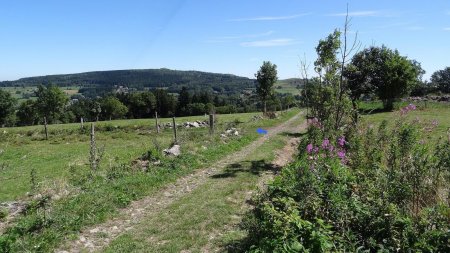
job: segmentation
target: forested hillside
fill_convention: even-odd
[[[98,71],[73,74],[52,75],[24,78],[14,81],[6,81],[0,82],[0,87],[23,86],[36,86],[42,84],[53,84],[61,87],[66,86],[81,86],[80,92],[86,96],[90,96],[101,95],[109,92],[116,88],[115,86],[123,86],[132,89],[141,90],[155,88],[165,88],[170,93],[175,93],[180,91],[183,86],[187,87],[191,90],[199,90],[213,92],[217,92],[223,94],[233,94],[240,93],[242,90],[254,87],[254,80],[229,74],[221,74],[193,71],[183,71],[164,69],[123,70],[103,71]]]

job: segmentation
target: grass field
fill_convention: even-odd
[[[29,86],[25,87],[0,87],[0,89],[10,92],[13,96],[14,98],[18,99],[19,103],[24,101],[28,98],[33,99],[35,99],[34,93],[37,89],[37,86]],[[76,86],[68,86],[66,87],[60,87],[66,94],[69,97],[73,95],[78,94],[79,92],[80,87]]]
[[[417,103],[411,102],[416,105],[417,109],[408,113],[406,117],[409,120],[419,120],[422,124],[426,125],[430,125],[433,121],[437,121],[437,125],[431,134],[434,138],[445,137],[450,128],[450,103],[429,102],[427,103],[421,102]],[[369,114],[364,115],[361,117],[371,123],[378,124],[385,120],[392,125],[400,116],[399,110],[392,112],[380,112]],[[361,104],[362,108],[367,111],[375,110],[379,110],[383,107],[381,102],[373,102],[371,103],[365,103]],[[408,105],[410,102],[402,102],[395,105],[396,108],[401,108]]]
[[[290,93],[293,95],[300,95],[301,91],[301,89],[298,89],[297,86],[299,83],[298,79],[294,78],[289,79],[281,80],[280,80],[274,85],[275,89],[276,92],[281,93]]]
[[[70,166],[87,166],[89,153],[89,132],[80,130],[80,124],[49,125],[49,140],[45,140],[43,126],[33,126],[9,128],[2,128],[0,134],[0,162],[2,166],[0,172],[0,179],[2,183],[0,190],[0,201],[13,200],[25,195],[30,189],[30,179],[31,169],[36,169],[38,181],[43,185],[53,183],[55,179],[67,177]],[[139,157],[153,146],[155,137],[163,148],[167,148],[173,140],[172,129],[167,129],[157,136],[154,130],[154,119],[138,119],[136,120],[120,120],[100,122],[96,123],[96,139],[99,146],[105,146],[105,151],[102,160],[102,166],[111,166],[122,163],[130,162]],[[267,126],[277,121],[268,120],[249,122],[252,117],[259,113],[245,113],[242,114],[217,115],[218,124],[217,131],[219,132],[230,126],[237,124],[242,135],[248,135],[252,138],[256,137],[253,129],[259,126]],[[196,129],[179,128],[178,135],[184,149],[196,152],[203,146],[210,147],[215,144],[208,136],[208,129],[204,128]],[[197,120],[207,120],[204,116],[176,118],[178,123]],[[161,119],[162,123],[172,122],[171,119]]]

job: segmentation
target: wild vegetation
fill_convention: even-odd
[[[395,120],[378,122],[371,124],[360,120],[357,106],[363,94],[378,96],[383,102],[384,107],[392,108],[395,98],[405,96],[418,81],[420,70],[419,65],[400,56],[398,52],[383,48],[370,48],[354,55],[350,64],[345,64],[354,47],[347,45],[347,22],[343,33],[336,31],[320,42],[316,49],[318,57],[314,64],[319,77],[308,82],[304,93],[309,107],[309,128],[300,146],[297,161],[282,170],[281,175],[275,178],[266,191],[255,199],[255,207],[247,216],[242,225],[248,233],[248,237],[234,248],[256,252],[450,252],[450,188],[450,133],[443,131],[435,132],[440,122],[407,117],[418,108],[413,104],[406,105],[394,113]],[[444,104],[439,110],[446,115],[442,123],[448,127],[449,106]],[[387,60],[374,60],[370,55],[380,55]],[[358,67],[360,60],[369,61]],[[430,109],[421,108],[425,114]],[[377,70],[389,71],[384,74]]]
[[[98,146],[105,145],[105,153],[96,170],[90,170],[88,160],[89,155],[88,133],[79,129],[79,125],[63,125],[51,135],[50,144],[40,138],[22,136],[23,131],[32,131],[33,127],[8,129],[9,133],[2,136],[9,139],[9,146],[3,149],[7,159],[8,169],[1,173],[10,180],[1,180],[14,187],[2,188],[10,191],[2,193],[2,199],[16,199],[19,188],[23,194],[27,189],[33,197],[17,220],[0,237],[0,249],[4,252],[18,252],[30,249],[37,252],[47,252],[55,247],[65,238],[75,235],[84,227],[102,222],[114,216],[118,208],[128,206],[130,202],[148,195],[170,182],[199,168],[210,165],[227,154],[237,151],[257,138],[256,127],[269,127],[282,122],[298,113],[298,110],[290,110],[278,119],[266,120],[251,120],[255,114],[229,115],[219,116],[215,135],[209,137],[207,128],[187,129],[179,132],[179,143],[182,147],[182,154],[176,158],[162,156],[162,149],[170,145],[173,140],[172,129],[167,129],[158,135],[154,132],[148,133],[148,121],[112,121],[115,125],[105,122],[97,127],[96,142]],[[33,178],[26,169],[15,178],[13,174],[18,171],[13,169],[16,164],[14,158],[20,150],[26,150],[37,145],[48,147],[54,146],[60,152],[46,156],[32,156],[28,159],[38,162]],[[78,157],[70,157],[71,162],[78,159],[79,163],[61,162],[49,171],[47,166],[55,161],[54,155],[61,157],[72,152],[76,153]],[[239,136],[220,137],[220,133],[233,126],[239,128]],[[77,145],[66,145],[69,140]],[[146,161],[147,165],[142,166],[140,161]],[[193,120],[193,117],[181,120]],[[31,181],[37,182],[34,186]],[[30,191],[35,186],[36,190]]]

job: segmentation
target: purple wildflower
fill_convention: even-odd
[[[323,149],[327,149],[328,145],[329,147],[330,141],[328,139],[324,139],[322,143],[322,147]]]
[[[432,124],[433,127],[437,127],[438,125],[438,121],[436,120],[432,120],[431,124]]]
[[[345,138],[346,137],[342,136],[338,138],[338,145],[341,147],[343,147],[345,144],[346,143]]]
[[[313,145],[312,144],[308,144],[306,148],[308,154],[312,152],[313,148]]]
[[[341,159],[345,159],[345,155],[346,155],[345,151],[341,150],[337,152],[338,157]]]
[[[416,106],[414,104],[410,104],[407,106],[409,110],[416,110]]]
[[[314,153],[318,153],[319,149],[320,148],[316,147],[313,149]]]
[[[332,151],[333,153],[334,147],[333,145],[329,145],[328,148],[328,149],[331,153]]]

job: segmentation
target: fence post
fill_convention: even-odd
[[[158,121],[158,114],[159,113],[155,112],[155,118],[156,130],[158,134],[160,131],[160,129]]]
[[[91,123],[90,140],[90,162],[91,170],[96,170],[97,164],[96,165],[97,158],[97,153],[96,155],[97,148],[96,150],[95,135],[95,130],[94,123]]]
[[[176,126],[175,117],[173,117],[173,124],[174,138],[174,143],[176,144],[178,143],[177,136],[177,131]]]
[[[48,118],[44,117],[44,122],[45,136],[46,140],[48,140],[48,130],[47,119]]]
[[[210,132],[211,135],[214,134],[214,114],[210,114],[209,116],[209,120]]]
[[[81,129],[84,129],[84,120],[82,116],[80,119],[81,127]]]

